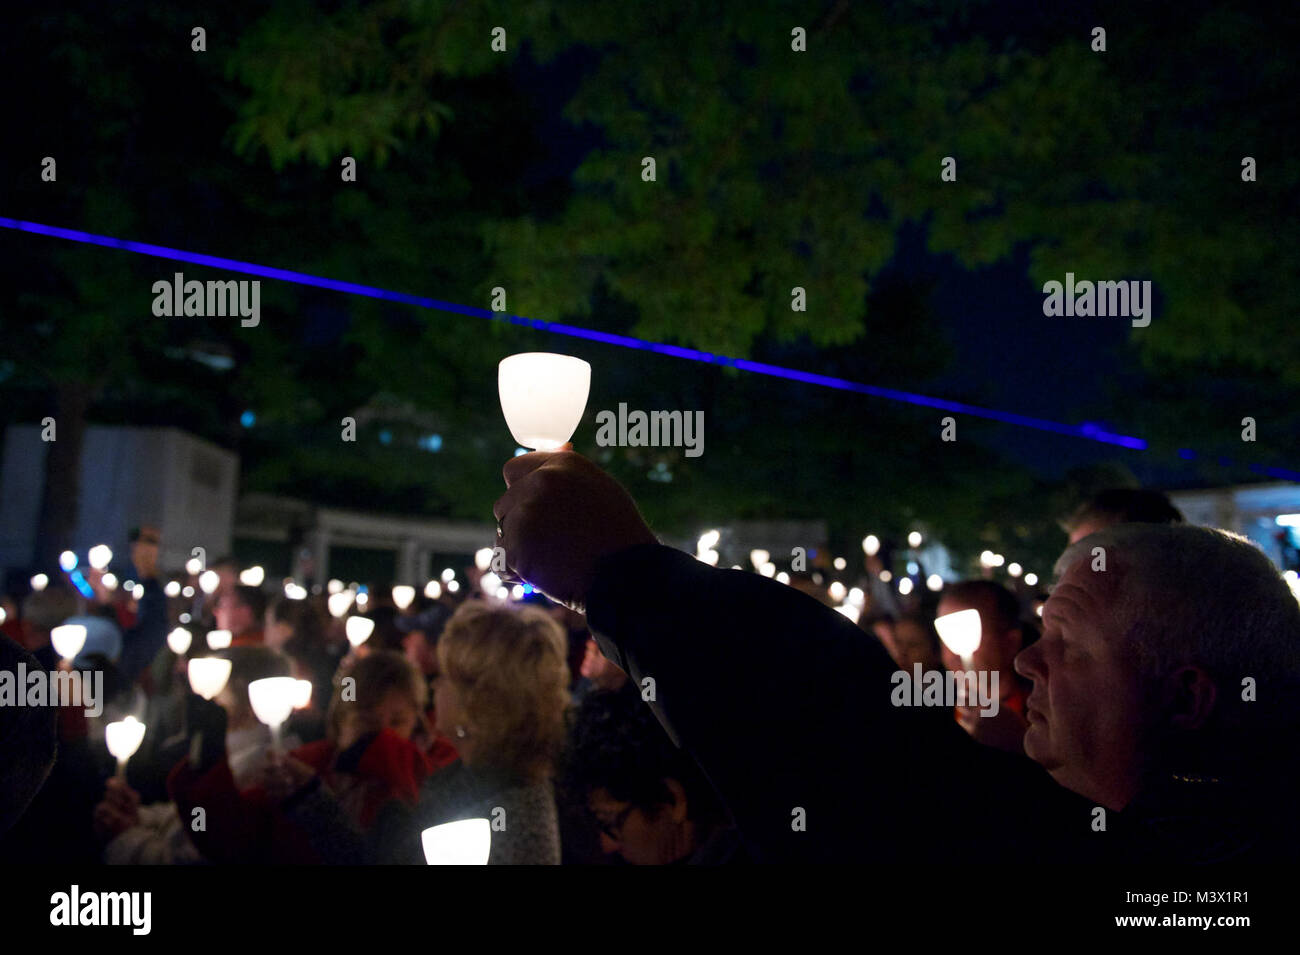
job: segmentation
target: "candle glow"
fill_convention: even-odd
[[[87,631],[85,626],[76,624],[66,625],[56,626],[50,631],[51,643],[56,652],[65,660],[71,661],[80,653],[86,641]]]
[[[489,819],[477,818],[457,821],[428,828],[422,832],[421,839],[427,863],[431,865],[485,865],[489,858],[491,842],[491,829]]]
[[[345,629],[348,641],[355,648],[366,642],[372,634],[375,626],[375,620],[368,618],[354,615],[347,618],[345,625]]]
[[[188,660],[187,673],[190,685],[194,693],[210,701],[222,691],[228,682],[232,667],[231,661],[214,657],[205,657]]]
[[[570,356],[551,353],[533,352],[509,356],[499,363],[498,388],[501,407],[512,437],[522,447],[544,451],[554,450],[570,440],[582,417],[590,390],[591,367],[586,361]]]
[[[982,626],[980,613],[977,609],[971,608],[935,617],[935,627],[944,645],[953,653],[961,658],[969,670],[969,662],[980,646]]]

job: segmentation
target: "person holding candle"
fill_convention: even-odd
[[[10,717],[14,729],[31,719],[34,738],[29,741],[12,735],[0,737],[0,751],[11,748],[15,754],[13,801],[0,797],[0,805],[15,804],[24,793],[27,781],[22,763],[42,743],[42,732],[36,732],[43,713],[51,719],[57,741],[58,759],[42,772],[42,784],[34,796],[26,793],[24,824],[8,834],[0,848],[0,861],[12,864],[37,862],[54,858],[85,862],[94,861],[90,815],[102,777],[100,762],[103,756],[102,725],[110,720],[85,716],[86,707],[68,706],[34,708],[5,706],[0,707],[0,723]],[[79,605],[72,591],[54,585],[31,594],[23,601],[23,639],[32,652],[21,657],[29,672],[64,672],[72,668],[72,661],[62,659],[51,643],[51,632],[75,614]],[[105,704],[119,689],[115,667],[100,653],[85,653],[83,640],[81,663],[88,669],[102,669],[100,708],[103,717]],[[0,773],[0,788],[10,785],[7,774]],[[108,621],[94,621],[110,628]]]
[[[492,822],[489,864],[559,864],[561,860],[558,817],[552,783],[556,761],[565,737],[565,718],[569,703],[566,635],[558,623],[538,608],[494,606],[480,600],[463,603],[448,623],[438,643],[439,677],[435,684],[437,730],[454,740],[461,759],[427,778],[414,810],[394,805],[377,826],[371,849],[379,862],[421,864],[421,832],[433,826],[462,819],[485,818]]]
[[[0,837],[4,836],[24,814],[50,774],[55,762],[57,746],[54,709],[50,707],[7,707],[0,707],[0,778],[4,781],[0,788]],[[42,666],[33,655],[8,638],[0,635],[0,670],[16,672],[20,664],[34,672]],[[9,853],[0,847],[0,858],[7,858]]]
[[[507,490],[493,508],[510,569],[552,598],[584,612],[601,648],[637,681],[655,679],[654,712],[669,735],[693,756],[716,786],[759,861],[943,862],[951,859],[952,832],[981,847],[982,861],[1016,864],[1093,861],[1290,861],[1300,848],[1296,743],[1300,709],[1300,605],[1266,556],[1246,540],[1224,532],[1185,525],[1122,524],[1078,541],[1061,559],[1061,580],[1046,603],[1043,636],[1019,655],[1015,668],[1035,685],[1027,701],[1026,759],[975,743],[941,710],[890,705],[892,659],[840,614],[759,575],[713,568],[658,543],[625,490],[589,460],[564,451],[516,456],[503,467]],[[766,756],[775,748],[787,756],[779,774],[770,773]],[[645,581],[651,581],[671,599],[646,603]],[[1107,819],[1104,839],[1095,828],[1099,808]],[[854,745],[846,755],[840,728],[848,728]],[[781,708],[768,701],[784,692]]]
[[[176,804],[169,800],[148,802],[122,777],[113,777],[106,782],[104,796],[93,812],[96,832],[104,844],[103,861],[109,864],[190,864],[206,861],[195,842],[190,839]],[[230,675],[223,690],[209,703],[196,696],[191,696],[188,715],[194,728],[217,733],[224,742],[226,764],[236,787],[250,785],[256,770],[271,741],[269,731],[254,717],[248,699],[248,685],[257,679],[286,673],[287,662],[271,651],[260,647],[228,648],[220,656],[231,661]],[[212,723],[213,710],[219,718],[224,710],[224,718]]]
[[[310,600],[292,600],[281,595],[272,601],[265,614],[264,638],[266,646],[283,652],[289,660],[293,678],[311,681],[313,688],[312,698],[309,707],[294,710],[288,724],[288,730],[305,742],[313,742],[325,736],[325,712],[329,704],[331,681],[338,662],[326,650],[324,642],[324,622],[315,603]]]
[[[394,800],[413,803],[430,767],[423,753],[409,738],[420,721],[425,688],[417,673],[401,655],[390,651],[377,651],[353,661],[338,674],[327,720],[327,739],[296,748],[286,755],[254,754],[244,778],[237,783],[226,760],[219,758],[197,765],[187,758],[173,769],[168,785],[183,815],[202,805],[207,812],[208,830],[191,836],[206,858],[216,862],[292,864],[360,862],[365,850],[363,837],[383,808]]]
[[[418,672],[402,655],[390,650],[376,650],[339,673],[337,684],[350,677],[355,683],[355,700],[349,700],[336,690],[327,714],[327,739],[301,747],[292,756],[321,777],[347,814],[362,832],[370,827],[383,807],[391,800],[414,803],[420,784],[433,769],[415,736],[425,730],[422,717],[427,690]]]
[[[1028,725],[1025,715],[1025,703],[1030,685],[1014,670],[1013,661],[1024,646],[1024,632],[1019,620],[1019,602],[1007,588],[993,580],[977,579],[950,584],[945,587],[937,609],[939,617],[969,609],[978,610],[980,623],[980,641],[968,669],[959,656],[946,646],[942,646],[942,663],[950,671],[970,670],[997,673],[999,702],[996,714],[982,716],[980,707],[974,703],[958,703],[955,709],[956,721],[980,743],[1015,753],[1023,753],[1023,737]]]

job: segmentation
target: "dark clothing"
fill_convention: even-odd
[[[727,824],[716,829],[687,859],[683,860],[685,864],[705,866],[743,864],[753,861],[747,855],[743,839],[736,829]]]
[[[891,702],[893,663],[878,642],[841,615],[787,585],[746,572],[715,569],[667,546],[645,545],[618,554],[601,567],[587,600],[588,622],[603,651],[640,685],[647,676],[655,679],[653,710],[672,738],[696,759],[724,799],[756,862],[949,862],[967,848],[984,862],[1189,861],[1233,858],[1252,861],[1292,857],[1297,847],[1295,820],[1284,808],[1296,793],[1291,760],[1278,753],[1270,764],[1293,780],[1275,790],[1183,782],[1167,772],[1124,812],[1108,812],[1105,831],[1094,830],[1094,804],[1058,785],[1032,760],[976,744],[942,707],[895,707]],[[666,597],[656,603],[645,599],[647,584]]]
[[[138,603],[137,619],[135,625],[124,632],[122,650],[116,664],[124,684],[130,686],[149,665],[166,642],[167,630],[167,600],[162,585],[154,578],[142,582],[144,591]]]
[[[191,742],[185,717],[188,689],[177,686],[167,693],[155,695],[149,699],[143,720],[148,728],[140,748],[127,765],[128,784],[139,793],[143,805],[171,801],[167,789],[167,778],[173,767],[189,753]]]

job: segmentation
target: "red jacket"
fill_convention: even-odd
[[[413,743],[386,729],[378,733],[361,755],[355,766],[340,766],[337,746],[327,739],[308,744],[294,751],[293,756],[310,766],[335,793],[364,830],[371,825],[380,808],[394,797],[414,806],[421,783],[434,769],[428,757]]]
[[[233,637],[231,647],[257,646],[264,646],[264,636],[263,631],[259,628],[254,628]]]
[[[287,817],[259,785],[239,792],[225,759],[202,775],[193,771],[187,757],[170,772],[167,787],[196,846],[208,861],[216,863],[317,864],[321,862],[305,832]],[[416,745],[385,728],[371,740],[353,766],[339,767],[337,747],[327,739],[301,747],[289,754],[312,768],[339,800],[342,806],[363,829],[369,828],[382,805],[395,798],[413,804],[424,777],[431,771],[428,760]],[[204,831],[193,831],[193,810],[202,806],[207,821]]]

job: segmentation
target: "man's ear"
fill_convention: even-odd
[[[680,824],[688,818],[688,802],[684,788],[679,781],[673,778],[668,778],[663,781],[670,792],[672,800],[668,807],[671,819],[675,823]]]
[[[1217,686],[1206,671],[1196,665],[1186,665],[1175,671],[1166,679],[1166,698],[1169,706],[1170,722],[1175,729],[1192,730],[1201,728],[1208,720],[1213,712],[1217,698]]]

